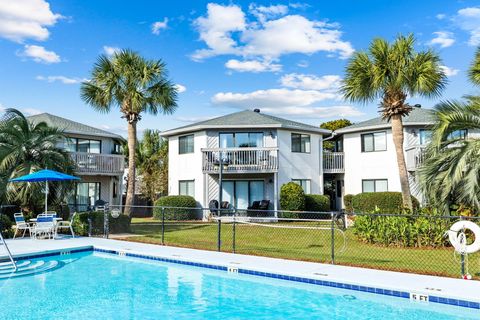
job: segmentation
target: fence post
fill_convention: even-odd
[[[104,238],[108,239],[109,235],[109,216],[108,211],[105,207],[104,212]]]
[[[334,217],[335,215],[332,211],[331,216],[331,263],[334,264],[335,264],[335,251],[334,247],[335,243],[334,224]]]
[[[217,251],[221,252],[221,215],[219,210],[218,222],[218,226],[217,239]]]
[[[233,240],[232,238],[233,253],[236,253],[236,208],[233,215]]]
[[[165,209],[163,206],[161,209],[162,217],[161,234],[162,234],[161,239],[162,245],[165,245],[164,239],[165,231]]]
[[[461,273],[462,279],[465,275],[465,253],[463,251],[465,250],[462,250],[461,255]],[[462,218],[461,216],[460,220],[464,220],[463,216]],[[463,241],[467,242],[466,241],[466,235],[465,238]]]
[[[91,237],[92,235],[92,221],[90,215],[87,219],[88,223],[88,237]]]

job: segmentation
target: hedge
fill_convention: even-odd
[[[193,197],[184,195],[174,195],[172,196],[166,196],[162,197],[155,202],[155,207],[153,213],[154,219],[162,219],[162,209],[158,207],[175,207],[173,208],[165,208],[165,220],[190,220],[197,219],[197,214],[198,210],[192,209],[197,207],[196,201]],[[185,208],[187,209],[180,209]]]
[[[305,207],[306,211],[325,212],[331,211],[330,210],[330,200],[328,195],[310,194],[305,194]]]
[[[353,196],[352,201],[353,211],[356,213],[370,213],[376,211],[380,213],[389,214],[398,214],[404,211],[402,199],[402,196],[400,192],[371,192],[369,193],[361,193]],[[419,207],[419,203],[417,199],[412,196],[412,199],[414,211],[417,211]]]
[[[298,218],[299,214],[293,211],[305,211],[305,195],[302,187],[298,184],[293,182],[289,182],[281,186],[280,193],[280,204],[281,210],[288,211],[283,213],[283,217],[288,218]]]
[[[448,237],[444,237],[445,233],[450,227],[454,220],[441,218],[438,211],[425,208],[419,212],[420,216],[413,216],[406,214],[399,216],[388,216],[358,215],[355,217],[353,229],[356,236],[363,242],[387,246],[408,247],[436,247],[449,246]]]
[[[0,215],[0,231],[5,238],[9,238],[14,236],[13,235],[14,232],[12,228],[13,223],[12,222],[8,216],[4,215]]]
[[[104,233],[104,212],[93,211],[95,212],[86,212],[78,213],[75,217],[73,223],[74,233],[83,236],[87,236],[89,229],[89,223],[88,221],[90,217],[92,225],[92,235],[100,235]],[[109,233],[126,233],[130,232],[131,217],[122,214],[117,218],[109,217]]]
[[[343,200],[346,213],[353,213],[353,199],[354,195],[350,194],[348,194],[343,197]]]

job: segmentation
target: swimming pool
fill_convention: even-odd
[[[0,280],[0,319],[195,319],[396,319],[437,319],[479,319],[479,310],[436,304],[422,304],[399,298],[275,279],[161,262],[90,251],[61,256],[45,257],[36,260],[59,262],[58,266],[49,272],[23,277]]]

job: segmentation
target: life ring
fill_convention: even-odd
[[[461,253],[468,254],[476,252],[480,250],[480,226],[475,223],[471,221],[466,221],[462,220],[457,222],[453,224],[448,232],[449,240],[450,242],[457,252]],[[469,229],[473,233],[475,237],[475,241],[470,245],[466,245],[465,234],[461,231]]]

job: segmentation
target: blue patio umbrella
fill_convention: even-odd
[[[46,169],[42,170],[36,172],[9,180],[11,182],[45,182],[46,186],[45,195],[45,212],[47,212],[47,202],[49,189],[48,188],[48,181],[61,181],[80,180],[80,178],[59,172],[51,170]]]

